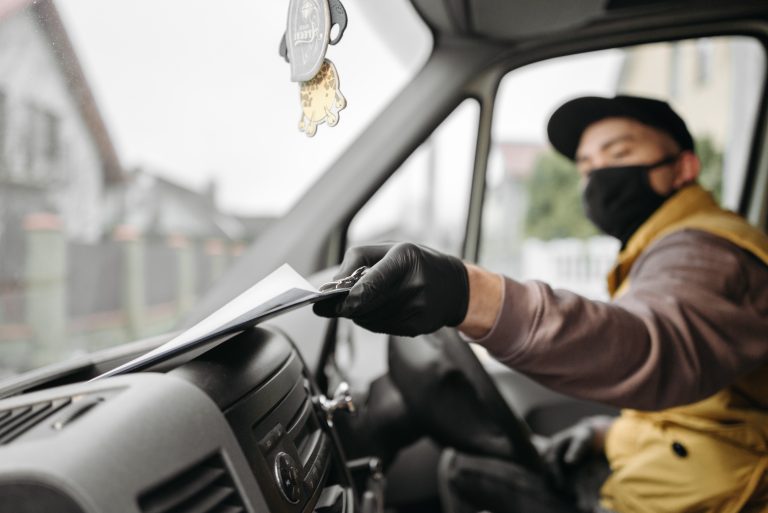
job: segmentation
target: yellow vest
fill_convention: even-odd
[[[613,472],[601,489],[603,506],[621,513],[657,513],[688,512],[705,513],[768,512],[768,409],[768,364],[710,397],[697,403],[654,412],[624,410],[610,430],[606,442],[606,453]],[[627,278],[634,262],[650,244],[674,232],[687,229],[701,230],[721,237],[750,252],[768,265],[768,237],[735,214],[721,209],[708,192],[697,185],[691,185],[680,191],[649,218],[631,238],[608,277],[609,292],[616,298],[631,287]]]

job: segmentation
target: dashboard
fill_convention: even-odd
[[[257,328],[245,331],[192,360],[164,372],[146,372],[59,386],[0,400],[0,511],[79,513],[106,512],[157,513],[234,513],[238,512],[319,513],[351,512],[361,510],[354,482],[337,437],[325,415],[328,400],[319,394],[300,356],[286,336],[274,330]]]

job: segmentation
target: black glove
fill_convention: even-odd
[[[609,416],[600,415],[584,418],[571,427],[557,433],[547,441],[543,443],[544,447],[540,450],[546,465],[556,485],[564,488],[571,470],[589,458],[600,452],[599,442],[615,419]]]
[[[368,271],[351,289],[347,296],[316,303],[313,308],[316,314],[326,317],[342,316],[351,318],[359,325],[372,331],[398,335],[414,336],[433,332],[444,326],[457,326],[463,321],[467,311],[469,298],[468,274],[465,265],[457,258],[411,243],[390,244],[354,247],[347,251],[336,279],[350,275],[357,267],[368,266]]]

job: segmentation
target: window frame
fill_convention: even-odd
[[[531,51],[510,51],[507,58],[499,61],[490,67],[469,86],[470,94],[481,97],[481,126],[478,132],[478,154],[481,148],[484,154],[476,157],[477,166],[474,171],[474,183],[470,200],[470,214],[467,227],[464,258],[474,261],[478,260],[482,235],[482,214],[486,192],[485,188],[488,158],[491,146],[493,113],[501,82],[508,73],[529,65],[561,57],[574,56],[595,51],[624,48],[647,44],[684,41],[692,39],[725,36],[740,36],[752,38],[761,45],[766,56],[766,69],[758,103],[758,111],[752,133],[737,212],[746,217],[765,231],[768,226],[768,191],[755,191],[755,185],[765,183],[764,188],[768,189],[768,133],[766,125],[768,102],[768,23],[751,20],[729,21],[697,23],[686,26],[674,25],[659,29],[647,29],[628,34],[611,34],[587,39],[543,45]]]
[[[460,99],[456,105],[443,116],[441,120],[404,160],[396,170],[389,174],[387,178],[380,186],[355,212],[346,222],[343,229],[344,237],[344,247],[349,248],[350,233],[353,223],[364,210],[376,200],[380,192],[402,171],[406,170],[405,166],[419,151],[433,143],[433,137],[437,135],[448,120],[462,108],[466,102],[473,102],[476,112],[472,113],[474,121],[462,127],[475,135],[475,144],[470,151],[472,152],[472,162],[466,171],[469,178],[468,191],[472,189],[476,166],[476,161],[478,152],[477,143],[482,116],[483,105],[476,97],[467,96]],[[460,234],[459,254],[464,255],[466,240],[466,229],[470,206],[467,197],[466,211],[463,217],[464,233]],[[442,172],[437,168],[437,173]],[[419,243],[421,241],[412,241]]]

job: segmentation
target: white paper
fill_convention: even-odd
[[[256,323],[259,318],[283,308],[287,309],[299,302],[304,302],[331,293],[321,293],[288,264],[284,264],[279,268],[212,314],[166,343],[143,355],[100,376],[105,377],[136,369],[139,365],[156,360],[164,354],[173,354],[185,346],[193,347],[195,343],[209,337],[239,318],[251,312]],[[284,303],[274,304],[275,299],[292,291],[296,292],[288,295],[288,300]]]
[[[212,314],[162,346],[158,347],[155,351],[175,345],[182,344],[201,337],[264,303],[293,288],[305,290],[309,292],[317,293],[318,291],[288,264],[284,264],[276,270]]]

